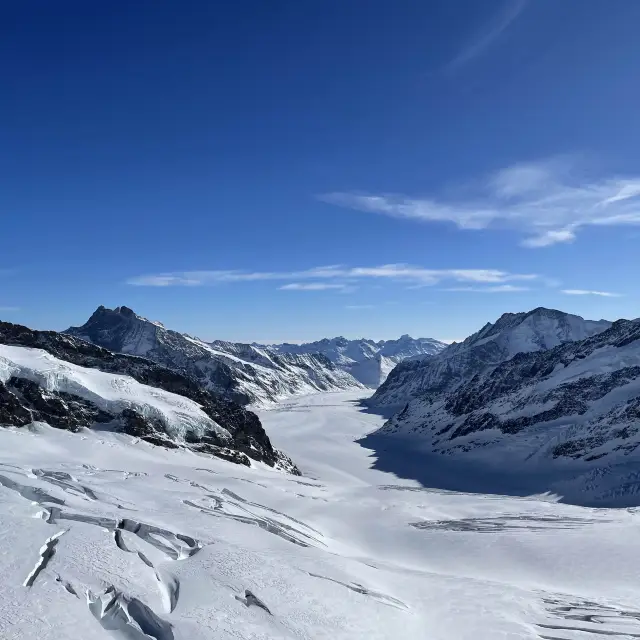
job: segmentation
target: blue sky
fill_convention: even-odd
[[[40,328],[60,329],[84,322],[95,307],[125,305],[168,326],[207,338],[271,341],[299,341],[335,335],[387,338],[406,333],[452,340],[462,338],[503,313],[547,305],[594,318],[637,317],[640,232],[640,39],[640,3],[627,0],[394,0],[286,0],[219,2],[151,0],[105,2],[29,0],[0,7],[0,56],[4,99],[0,103],[0,318]]]

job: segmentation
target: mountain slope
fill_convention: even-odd
[[[479,331],[460,343],[454,343],[432,358],[405,361],[396,367],[368,402],[372,405],[401,405],[414,397],[423,396],[433,398],[452,390],[475,375],[486,371],[521,352],[531,352],[552,348],[563,343],[582,339],[607,329],[612,324],[607,321],[589,321],[577,316],[550,309],[538,308],[529,312],[516,314],[506,313],[493,324],[488,323]]]
[[[609,499],[640,491],[640,387],[640,321],[619,320],[605,331],[583,340],[564,344],[547,351],[523,352],[485,373],[479,373],[447,395],[434,399],[424,398],[411,400],[403,411],[385,424],[378,434],[405,436],[419,442],[426,451],[478,460],[503,467],[513,467],[515,473],[522,473],[526,468],[563,470],[577,473],[585,491],[593,484],[605,481],[610,484],[610,493],[602,497]]]
[[[234,403],[201,388],[192,379],[143,358],[117,354],[74,337],[54,332],[33,331],[23,326],[0,322],[0,426],[23,426],[40,421],[57,428],[73,431],[97,426],[133,435],[153,444],[174,448],[179,446],[247,465],[251,459],[295,471],[295,467],[285,456],[274,449],[257,416]]]
[[[438,353],[447,345],[434,339],[426,338],[412,338],[406,334],[396,340],[376,341],[365,339],[349,340],[339,337],[301,344],[283,344],[273,345],[269,347],[279,353],[300,354],[321,353],[338,367],[350,374],[364,385],[376,388],[383,382],[395,365],[404,360],[418,356],[430,356]]]
[[[165,366],[186,373],[204,387],[242,404],[268,404],[286,396],[323,391],[356,389],[362,386],[351,376],[336,367],[321,354],[277,354],[256,346],[218,341],[211,344],[165,328],[162,324],[145,319],[126,307],[119,307],[113,310],[100,306],[83,326],[70,328],[65,332],[116,352],[142,356]]]

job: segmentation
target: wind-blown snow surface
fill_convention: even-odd
[[[636,637],[640,634],[640,539],[637,535],[640,514],[636,509],[596,510],[555,503],[548,499],[477,495],[430,490],[371,468],[370,452],[352,441],[381,425],[381,417],[357,409],[355,394],[326,394],[297,399],[260,415],[276,445],[290,453],[307,476],[300,479],[256,465],[250,469],[180,450],[167,451],[121,435],[90,431],[74,434],[37,425],[32,429],[0,429],[0,528],[3,552],[0,556],[0,636],[5,640],[74,640],[78,638],[154,640],[395,639],[415,640]]]
[[[385,340],[375,341],[363,338],[350,340],[340,337],[301,344],[291,344],[287,343],[272,345],[268,348],[279,353],[296,354],[308,354],[319,353],[325,356],[335,365],[355,378],[364,385],[376,388],[384,382],[390,372],[399,362],[416,357],[435,355],[445,348],[446,344],[432,338],[413,338],[406,334],[395,340]]]

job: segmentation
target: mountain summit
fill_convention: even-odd
[[[116,352],[144,357],[170,368],[187,374],[208,390],[221,394],[242,404],[269,404],[289,395],[322,391],[334,391],[363,388],[361,384],[350,375],[337,367],[322,354],[280,354],[265,348],[247,344],[218,341],[210,344],[196,338],[165,328],[161,323],[148,320],[124,305],[111,310],[100,305],[84,325],[70,328],[65,332]]]
[[[495,323],[487,323],[483,328],[460,343],[454,343],[433,357],[414,359],[399,364],[369,401],[372,405],[393,405],[405,403],[413,397],[422,396],[434,397],[452,390],[477,374],[481,373],[522,352],[531,352],[549,349],[564,343],[584,339],[609,328],[612,324],[605,320],[594,321],[556,310],[539,307],[528,312],[503,314]]]
[[[549,482],[555,477],[554,491],[579,502],[588,493],[607,503],[622,501],[634,504],[640,491],[638,479],[638,453],[640,445],[640,320],[619,320],[604,331],[577,341],[567,341],[548,350],[521,352],[491,369],[479,372],[445,395],[427,395],[411,400],[401,412],[388,421],[378,434],[410,437],[423,452],[463,458],[470,464],[479,462],[521,478],[528,471],[543,473]]]

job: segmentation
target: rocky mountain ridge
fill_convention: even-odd
[[[275,450],[256,415],[233,402],[207,391],[186,375],[143,358],[115,353],[75,337],[51,331],[35,331],[20,325],[0,323],[0,374],[0,424],[7,426],[24,426],[40,420],[54,427],[73,431],[102,424],[114,430],[138,437],[153,444],[174,448],[180,446],[246,465],[253,460],[297,473],[295,466],[285,455]],[[206,429],[190,429],[193,410],[189,407],[176,413],[179,426],[185,426],[184,438],[174,436],[163,412],[154,411],[153,403],[136,402],[135,394],[115,411],[112,402],[107,408],[102,394],[90,392],[77,378],[96,376],[94,372],[115,375],[110,385],[127,387],[129,378],[146,387],[190,400],[205,416]],[[47,360],[53,373],[49,376],[19,362],[29,357],[36,362]],[[60,387],[60,380],[67,381]]]
[[[640,368],[640,320],[619,320],[606,330],[581,340],[565,343],[548,350],[521,352],[490,370],[476,373],[471,379],[445,394],[414,398],[376,433],[408,439],[423,451],[481,463],[490,468],[510,469],[516,476],[528,473],[561,473],[565,477],[556,484],[557,493],[581,491],[597,493],[603,501],[610,502],[640,493]]]
[[[291,344],[287,343],[272,345],[269,348],[279,353],[298,354],[321,353],[335,365],[351,375],[364,385],[376,388],[385,380],[389,373],[399,362],[416,357],[435,355],[445,348],[446,344],[432,338],[414,338],[405,334],[398,339],[376,341],[364,338],[350,340],[343,337],[330,338],[304,344]]]
[[[432,357],[424,359],[417,358],[400,363],[390,374],[368,402],[372,405],[402,405],[416,397],[436,398],[453,390],[470,379],[475,375],[486,371],[522,352],[532,352],[549,349],[564,343],[583,339],[607,329],[612,324],[606,320],[592,321],[553,309],[537,308],[531,311],[522,313],[505,313],[494,323],[487,323],[483,328],[460,343],[454,343]]]
[[[83,326],[69,328],[66,333],[119,353],[142,356],[169,368],[185,373],[205,388],[241,404],[268,405],[290,395],[318,392],[357,389],[363,386],[351,376],[337,367],[322,354],[280,354],[255,345],[218,341],[211,343],[165,328],[161,323],[150,321],[126,307],[118,307],[114,310],[100,306]]]

